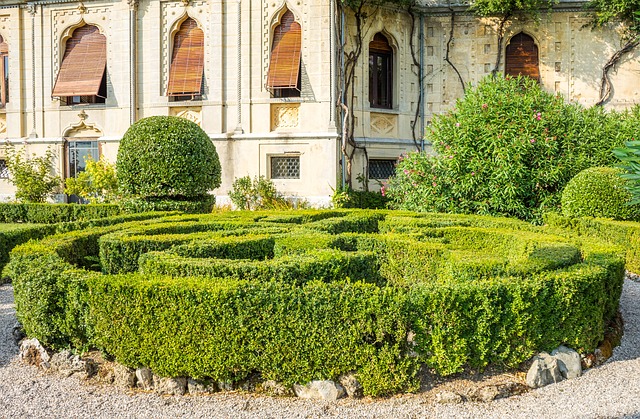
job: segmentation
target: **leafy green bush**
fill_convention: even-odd
[[[613,151],[614,155],[623,163],[619,166],[627,172],[620,175],[621,177],[627,181],[627,186],[632,198],[630,204],[633,205],[640,205],[640,140],[634,140],[625,143],[625,147],[615,148]],[[640,113],[640,108],[637,109]]]
[[[46,224],[94,219],[114,216],[120,214],[120,208],[114,204],[94,204],[88,205],[66,204],[34,203],[0,203],[0,222],[7,223],[42,223]]]
[[[383,209],[387,207],[388,198],[379,192],[369,191],[360,191],[351,189],[347,187],[348,188],[339,188],[335,190],[332,198],[332,202],[335,208],[349,208],[372,209]]]
[[[14,146],[8,145],[5,147],[6,153],[6,165],[10,173],[8,181],[16,187],[16,191],[15,195],[17,200],[22,202],[33,203],[44,202],[46,198],[54,194],[61,183],[61,179],[52,174],[53,167],[53,163],[56,157],[54,152],[48,148],[44,156],[36,156],[35,154],[30,157],[24,156],[24,150],[17,150]]]
[[[535,226],[519,221],[476,216],[399,213],[387,211],[336,211],[323,219],[318,212],[306,211],[286,222],[275,213],[228,212],[212,215],[184,216],[82,229],[19,245],[13,250],[7,270],[13,277],[18,312],[28,334],[56,347],[97,347],[131,367],[147,366],[162,376],[184,376],[236,382],[254,373],[290,385],[355,372],[367,395],[383,395],[418,388],[417,372],[423,364],[444,375],[491,364],[513,368],[540,350],[549,350],[564,343],[582,352],[593,350],[604,335],[604,326],[616,313],[624,276],[623,248],[591,238],[558,235],[561,230]],[[141,267],[141,272],[122,275],[110,275],[82,270],[100,252],[107,252],[114,265],[126,260]],[[275,228],[278,233],[270,239],[263,232]],[[373,279],[382,274],[387,281]],[[244,254],[254,259],[237,259]]]
[[[124,213],[136,213],[156,211],[180,211],[188,214],[211,213],[215,204],[215,195],[204,195],[200,197],[185,199],[156,199],[152,198],[142,199],[122,199],[117,203]]]
[[[291,208],[288,203],[278,192],[272,181],[263,176],[255,177],[252,179],[248,176],[238,178],[233,182],[232,189],[229,193],[229,197],[235,206],[241,210],[261,210],[284,209]]]
[[[485,79],[458,101],[454,110],[435,119],[427,136],[438,155],[411,153],[401,159],[396,168],[396,176],[390,179],[387,193],[396,208],[422,211],[470,213],[513,216],[521,219],[540,221],[542,212],[559,208],[561,192],[568,181],[580,171],[593,166],[604,166],[612,163],[611,150],[632,136],[640,122],[640,111],[636,109],[621,113],[612,111],[608,113],[600,107],[585,109],[574,103],[566,104],[562,97],[547,93],[534,81],[528,78],[506,78],[499,76]]]
[[[101,157],[99,161],[94,161],[89,157],[86,161],[86,168],[75,177],[70,177],[65,180],[65,194],[72,195],[76,195],[88,202],[100,203],[113,202],[117,197],[117,192],[118,186],[115,168],[115,165],[108,162]]]
[[[126,197],[147,200],[175,200],[186,201],[191,200],[200,201],[213,189],[219,186],[221,181],[221,169],[219,159],[214,146],[207,134],[196,124],[183,118],[166,116],[157,116],[142,119],[131,126],[121,140],[118,152],[117,164],[118,182],[121,193]]]
[[[578,173],[566,186],[562,194],[561,202],[563,215],[569,217],[581,217],[585,216],[611,218],[618,220],[630,220],[640,218],[640,205],[629,206],[631,194],[625,187],[625,180],[620,177],[622,170],[609,167],[593,167]]]

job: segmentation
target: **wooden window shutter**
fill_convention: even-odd
[[[197,22],[193,18],[188,18],[183,22],[174,38],[173,50],[166,96],[177,96],[200,95],[202,90],[202,82],[204,67],[204,32],[197,26]]]
[[[392,50],[387,39],[384,35],[380,33],[376,33],[373,39],[369,45],[369,50],[375,52],[383,53],[387,53],[391,54]]]
[[[5,42],[2,36],[0,36],[0,55],[8,55],[8,45],[6,41]]]
[[[106,70],[107,55],[106,50],[106,37],[100,33],[96,26],[86,25],[75,30],[72,36],[66,43],[66,49],[53,91],[52,96],[57,97],[82,96],[97,96]]]
[[[506,49],[505,66],[505,74],[513,76],[523,75],[539,81],[540,79],[538,48],[533,38],[523,33],[519,33],[512,38]]]
[[[295,22],[293,13],[288,11],[282,16],[280,24],[275,30],[272,45],[270,62],[267,79],[267,88],[272,89],[297,89],[300,69],[301,47],[301,27],[299,23]]]

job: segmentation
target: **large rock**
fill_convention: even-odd
[[[148,367],[144,367],[136,369],[135,373],[137,381],[137,386],[144,390],[152,390],[154,387],[153,373]]]
[[[40,343],[37,339],[33,338],[34,339],[23,339],[20,344],[20,359],[28,365],[33,365],[46,370],[50,368],[50,360],[51,358],[48,352]]]
[[[12,336],[15,344],[19,347],[21,342],[26,336],[23,329],[22,325],[18,322],[16,322],[13,327],[12,330]]]
[[[559,365],[558,360],[545,352],[542,352],[534,357],[533,363],[526,376],[526,382],[529,387],[533,388],[537,388],[562,381],[564,377],[562,376]]]
[[[159,377],[155,375],[153,377],[155,391],[159,394],[164,395],[184,395],[186,391],[187,385],[187,379],[184,377],[169,378],[165,377]]]
[[[217,385],[215,382],[207,380],[196,380],[192,378],[187,378],[187,388],[189,393],[193,395],[214,393],[219,390]]]
[[[444,391],[436,394],[435,399],[436,403],[443,404],[459,404],[464,401],[463,397],[459,394],[451,391]]]
[[[581,356],[575,351],[564,346],[561,346],[552,351],[551,355],[558,360],[558,362],[562,376],[566,379],[570,379],[578,377],[582,375]]]
[[[89,359],[85,360],[74,354],[68,350],[63,350],[63,351],[53,354],[50,360],[50,368],[67,377],[76,374],[80,374],[84,378],[90,377],[96,373],[97,367],[94,361]]]
[[[297,396],[301,398],[325,400],[334,401],[344,396],[345,394],[345,389],[340,385],[330,380],[317,380],[311,382],[304,386],[296,384],[293,386],[294,392]]]
[[[349,397],[358,398],[363,396],[363,388],[357,379],[357,377],[352,373],[340,376],[338,380],[339,382],[344,388],[346,392]]]
[[[127,367],[120,364],[114,363],[113,366],[113,384],[116,386],[126,388],[131,388],[135,387],[136,383],[136,370]]]
[[[269,380],[262,383],[260,387],[261,390],[266,393],[273,396],[288,396],[293,393],[291,388],[284,386],[284,385],[273,380]]]

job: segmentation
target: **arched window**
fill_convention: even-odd
[[[393,60],[393,52],[386,37],[381,33],[377,33],[369,45],[369,95],[370,107],[375,108],[383,108],[392,109]]]
[[[4,107],[9,101],[9,77],[8,54],[8,45],[1,35],[0,38],[0,77],[2,77],[0,88],[0,107]]]
[[[295,17],[291,11],[286,11],[281,18],[280,23],[274,30],[269,69],[267,77],[267,88],[272,91],[274,97],[300,97],[301,84],[300,79],[301,53],[301,27],[299,23],[295,22]]]
[[[173,101],[177,101],[199,99],[203,93],[204,55],[205,46],[204,43],[204,33],[198,26],[196,21],[191,18],[187,18],[181,25],[179,31],[174,35],[172,58],[170,68],[169,78],[166,95],[170,97]]]
[[[520,33],[512,37],[506,49],[505,68],[505,74],[513,76],[523,75],[539,81],[540,80],[539,61],[538,48],[533,38],[523,33]]]
[[[86,103],[104,103],[107,95],[106,72],[107,55],[106,50],[106,37],[100,33],[98,27],[91,25],[85,25],[74,30],[73,35],[66,42],[65,51],[53,91],[52,96],[61,98],[64,104],[71,105]]]

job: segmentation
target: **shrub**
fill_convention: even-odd
[[[625,147],[613,149],[614,155],[623,163],[619,166],[627,172],[620,175],[627,181],[627,187],[631,194],[631,205],[640,205],[640,140],[634,140],[625,143]],[[636,109],[640,112],[640,108]]]
[[[637,219],[640,215],[640,205],[630,206],[631,193],[625,187],[625,180],[620,177],[622,170],[609,167],[593,167],[578,173],[566,186],[562,194],[561,202],[563,215],[569,217],[581,217],[585,216],[610,218],[621,220]]]
[[[248,176],[235,179],[229,196],[234,205],[241,210],[258,210],[285,209],[290,207],[286,200],[278,192],[272,181],[263,176],[255,177],[252,179]]]
[[[540,221],[542,212],[559,208],[561,192],[568,181],[580,171],[593,166],[604,166],[612,163],[611,149],[630,137],[640,122],[640,113],[637,109],[622,113],[613,112],[607,113],[600,107],[585,109],[575,103],[565,104],[561,96],[554,96],[542,90],[538,83],[528,78],[506,78],[499,76],[485,79],[458,101],[454,110],[435,119],[427,136],[438,155],[411,153],[398,163],[395,177],[390,179],[387,193],[395,207],[408,210],[469,213],[513,216],[521,219]]]
[[[52,173],[55,156],[54,152],[50,149],[47,150],[44,156],[36,156],[35,154],[30,157],[26,157],[23,150],[17,150],[14,146],[6,145],[6,164],[10,173],[9,182],[16,187],[16,191],[15,195],[17,200],[23,202],[44,202],[46,198],[52,195],[61,184],[61,179]]]
[[[157,199],[180,200],[199,200],[221,184],[221,167],[215,148],[207,134],[196,124],[183,118],[166,116],[156,116],[142,119],[131,126],[120,142],[117,161],[117,168],[119,189],[124,196],[146,200]]]
[[[71,177],[65,180],[65,193],[69,195],[76,195],[86,201],[93,203],[104,203],[114,201],[117,197],[117,191],[118,187],[116,175],[115,166],[102,158],[96,162],[89,157],[86,161],[86,169],[82,172],[78,173],[75,178]]]
[[[332,202],[335,208],[349,208],[372,209],[383,209],[387,207],[388,198],[379,192],[369,191],[360,191],[351,189],[347,187],[336,189],[332,197]]]
[[[88,205],[66,204],[34,203],[0,203],[0,222],[5,223],[25,223],[48,224],[101,218],[114,216],[119,214],[120,210],[118,206],[114,204],[94,204]]]
[[[426,215],[373,211],[338,211],[321,220],[317,212],[302,213],[307,219],[267,221],[274,213],[228,212],[224,214],[174,217],[105,227],[93,227],[23,244],[14,249],[8,269],[13,277],[17,310],[28,334],[56,347],[97,347],[129,367],[147,366],[162,376],[184,376],[236,382],[254,374],[289,385],[317,379],[334,379],[348,372],[355,372],[368,395],[382,395],[418,388],[417,372],[422,364],[444,375],[492,364],[507,367],[517,366],[537,352],[566,344],[581,352],[593,350],[603,337],[605,325],[616,313],[624,276],[623,249],[589,238],[561,237],[544,228],[517,221],[475,216]],[[114,266],[139,261],[140,271],[118,276],[78,270],[99,253],[107,252]],[[282,230],[271,240],[261,232],[276,225]],[[381,226],[403,232],[375,233]],[[378,272],[388,280],[375,281]],[[325,222],[343,220],[345,224]]]

